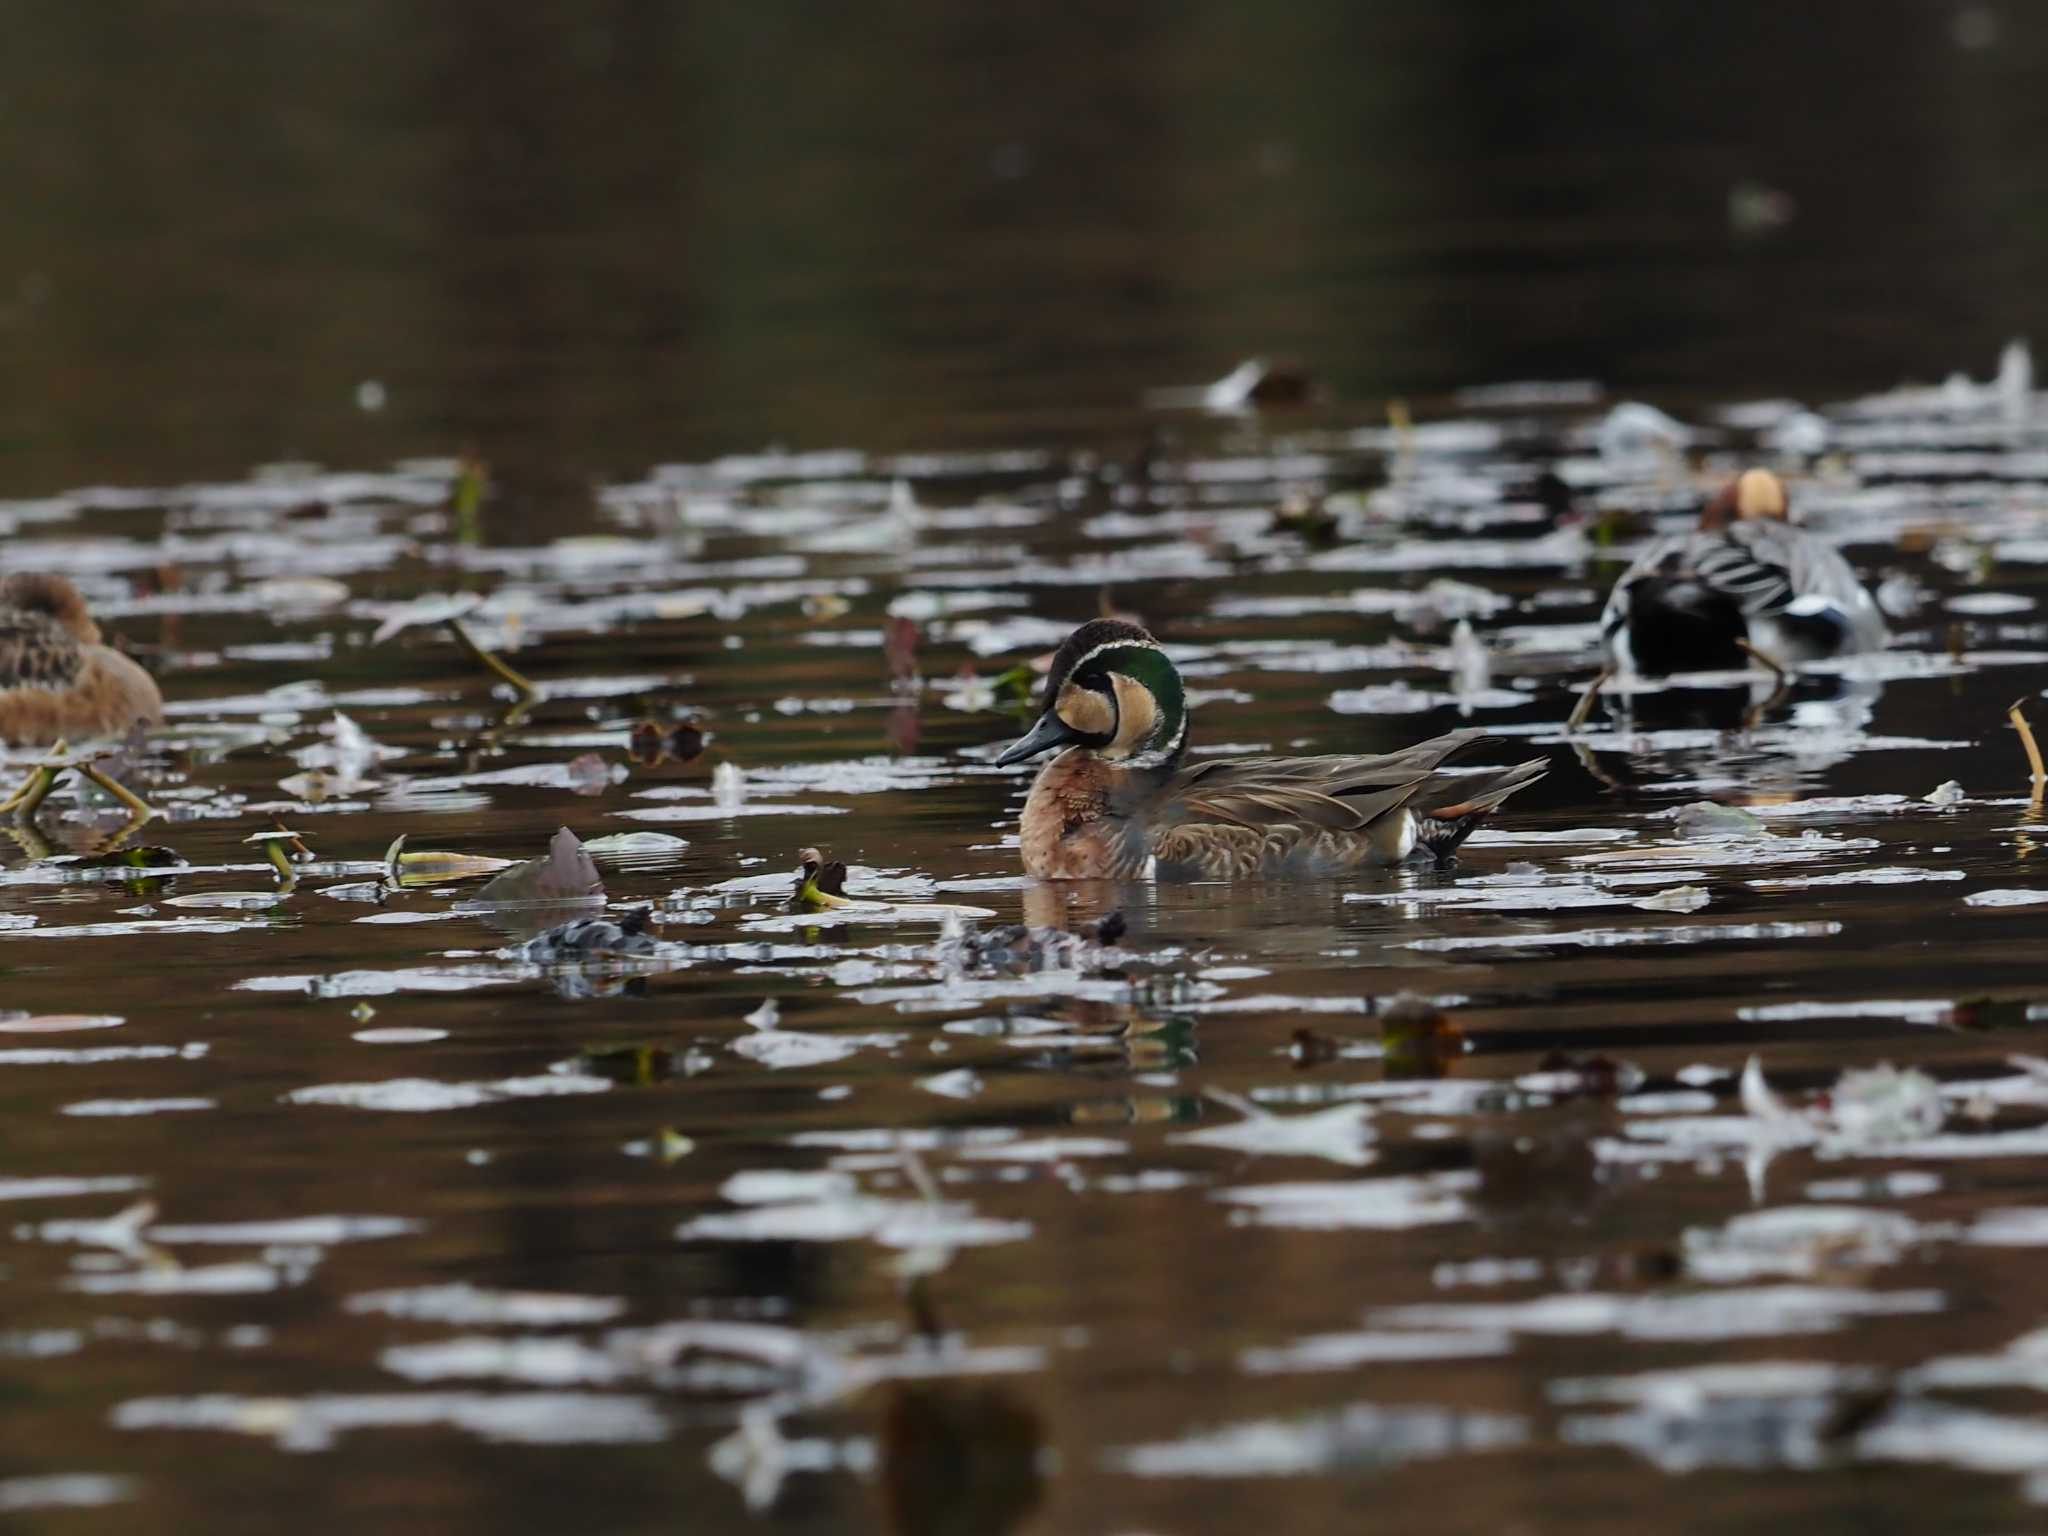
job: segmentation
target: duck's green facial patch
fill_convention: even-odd
[[[1132,756],[1149,752],[1174,750],[1184,738],[1185,694],[1178,670],[1164,652],[1149,645],[1109,646],[1096,654],[1077,673],[1076,681],[1091,683],[1099,676],[1108,681],[1118,704],[1116,734],[1108,750],[1111,755]]]

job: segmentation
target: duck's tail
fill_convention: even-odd
[[[1410,805],[1417,848],[1425,849],[1440,863],[1449,861],[1480,823],[1511,795],[1544,776],[1549,766],[1546,759],[1533,759],[1489,774],[1461,775],[1434,783]]]

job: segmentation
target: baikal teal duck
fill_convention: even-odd
[[[1129,622],[1099,619],[1076,630],[1057,651],[1046,682],[1044,710],[1031,730],[996,759],[1004,766],[1058,750],[1032,783],[1021,818],[1020,843],[1025,872],[1042,879],[1129,878],[1232,880],[1325,876],[1416,859],[1449,860],[1478,824],[1514,793],[1542,777],[1548,765],[1538,758],[1493,771],[1449,772],[1444,766],[1493,740],[1480,730],[1454,731],[1391,754],[1211,759],[1188,765],[1189,713],[1179,670],[1149,632]]]

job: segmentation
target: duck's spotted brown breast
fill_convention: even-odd
[[[83,668],[82,648],[76,640],[45,616],[17,611],[0,611],[0,689],[27,688],[61,689],[75,685]]]
[[[1115,770],[1092,752],[1072,749],[1052,759],[1040,771],[1027,798],[1020,826],[1020,851],[1026,873],[1047,879],[1131,878],[1143,873],[1150,856],[1141,828],[1134,821],[1115,813],[1111,804]]]

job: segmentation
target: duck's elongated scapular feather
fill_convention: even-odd
[[[1063,749],[1041,769],[1027,798],[1019,840],[1026,871],[1042,878],[1258,878],[1335,873],[1421,854],[1447,859],[1486,815],[1547,770],[1541,758],[1491,772],[1451,773],[1445,763],[1494,741],[1479,729],[1460,730],[1387,755],[1222,759],[1183,764],[1188,724],[1179,676],[1151,636],[1136,626],[1100,621],[1078,630],[1055,657],[1041,720],[1004,758],[1013,762],[1055,747]]]
[[[1833,547],[1788,522],[1783,488],[1767,470],[1745,472],[1708,503],[1699,527],[1653,541],[1616,583],[1602,615],[1601,634],[1611,656],[1624,669],[1647,675],[1745,666],[1744,643],[1782,665],[1880,649],[1888,639],[1882,616],[1852,567]]]
[[[56,575],[17,573],[0,580],[0,743],[18,746],[48,745],[60,739],[78,741],[122,735],[138,724],[154,724],[162,719],[162,698],[153,678],[132,660],[104,644],[80,594],[68,579]]]

